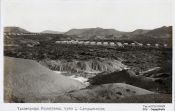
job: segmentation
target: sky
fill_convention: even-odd
[[[3,22],[3,26],[17,26],[33,32],[39,32],[45,30],[51,30],[64,32],[69,30],[73,28],[93,28],[97,27],[106,28],[113,28],[120,31],[132,31],[136,29],[152,29],[157,28],[163,26],[168,26],[172,25],[172,0],[2,0]]]

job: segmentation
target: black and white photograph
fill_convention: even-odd
[[[173,57],[173,34],[172,11],[172,0],[82,0],[2,0],[2,9],[3,15],[2,19],[3,37],[3,102],[6,103],[105,103],[109,104],[128,103],[173,103],[173,69],[172,65]]]

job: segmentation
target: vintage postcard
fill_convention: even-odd
[[[173,92],[174,88],[173,69],[173,16],[172,12],[173,8],[173,0],[1,0],[1,78],[1,105],[2,111],[174,111],[174,96]]]

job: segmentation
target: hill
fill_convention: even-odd
[[[137,29],[132,32],[130,33],[133,35],[139,35],[144,34],[150,31],[150,30],[141,29]]]
[[[30,33],[30,32],[22,28],[18,27],[4,27],[4,32],[7,33]]]
[[[140,95],[150,94],[154,94],[155,93],[135,86],[123,83],[115,83],[113,84],[106,84],[94,86],[84,89],[83,89],[76,91],[70,92],[69,95],[73,98],[78,100],[82,102],[98,103],[100,102],[104,103],[103,102],[107,103],[110,102],[114,102],[121,98]]]
[[[96,76],[89,79],[89,82],[93,85],[105,84],[110,83],[122,83],[131,84],[138,87],[153,91],[157,92],[161,92],[165,93],[170,92],[172,91],[167,91],[171,89],[171,86],[169,86],[171,79],[170,75],[166,74],[167,73],[160,70],[159,73],[155,73],[154,75],[156,76],[157,75],[159,76],[152,78],[154,77],[147,77],[140,75],[135,75],[137,74],[133,71],[129,70],[121,70],[123,71],[108,73],[101,73]],[[167,75],[166,76],[166,77],[163,76]]]
[[[81,39],[85,40],[104,39],[121,39],[119,40],[126,39],[134,40],[147,39],[170,39],[172,36],[172,26],[167,26],[169,27],[164,26],[162,27],[151,30],[139,29],[138,29],[132,32],[126,32],[118,31],[114,29],[105,29],[97,27],[98,28],[92,28],[76,29],[72,29],[65,33],[67,35],[74,35],[80,38]]]
[[[46,31],[42,31],[41,33],[52,34],[63,34],[64,32],[55,31],[49,30],[44,30]]]
[[[67,35],[75,35],[81,38],[82,39],[86,39],[84,40],[91,39],[115,39],[121,37],[124,32],[121,32],[114,29],[105,29],[97,27],[98,28],[93,28],[77,29],[72,29],[65,33]]]
[[[167,26],[169,27],[164,26],[163,27],[157,28],[150,31],[146,33],[146,35],[156,38],[171,38],[172,34],[172,26]]]
[[[54,99],[55,97],[59,95],[63,95],[65,93],[73,90],[77,90],[85,87],[83,84],[77,81],[61,75],[57,74],[36,62],[32,60],[23,59],[17,58],[5,57],[5,72],[4,77],[5,97],[5,101],[8,102],[39,102],[48,101],[48,103],[50,99]]]
[[[137,30],[127,34],[125,34],[121,37],[119,38],[122,40],[129,40],[138,41],[144,43],[165,43],[170,45],[168,46],[172,46],[172,26],[167,26],[169,27],[164,26],[162,27],[151,30]],[[139,32],[141,33],[138,33]]]

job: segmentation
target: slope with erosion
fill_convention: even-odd
[[[95,59],[81,60],[76,59],[70,60],[64,60],[66,59],[58,60],[54,60],[46,59],[38,62],[41,64],[55,71],[64,72],[64,75],[68,76],[72,76],[73,75],[87,78],[92,77],[99,73],[104,72],[108,72],[120,71],[128,68],[127,66],[121,63],[122,62],[121,60],[117,60],[104,58],[93,58]]]

